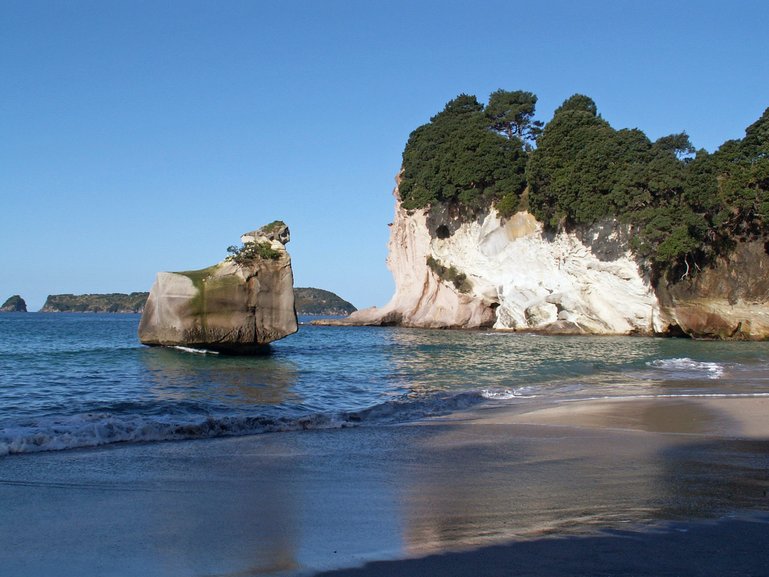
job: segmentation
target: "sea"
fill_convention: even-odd
[[[769,397],[769,343],[696,341],[672,338],[555,336],[489,331],[450,331],[371,327],[316,327],[303,318],[298,333],[274,343],[268,356],[232,357],[201,350],[145,347],[136,338],[140,315],[79,313],[8,313],[0,315],[0,460],[16,455],[74,450],[120,444],[158,443],[250,435],[279,435],[284,432],[406,423],[445,417],[470,408],[585,399],[648,398]]]

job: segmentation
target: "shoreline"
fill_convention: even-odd
[[[665,548],[670,571],[703,558],[701,551],[725,538],[737,548],[742,533],[751,547],[766,534],[766,519],[751,516],[769,506],[769,426],[764,421],[769,399],[657,399],[557,402],[484,408],[408,424],[294,432],[20,455],[0,460],[0,532],[0,564],[17,577],[80,576],[98,568],[103,575],[305,575],[329,571],[331,575],[446,574],[473,566],[475,575],[499,575],[499,564],[517,563],[515,575],[594,574],[616,569],[632,575],[653,575],[652,564],[627,569],[624,558],[643,564],[649,551],[670,541],[659,537],[660,527],[674,526],[672,536],[693,535],[695,541]],[[758,553],[744,560],[745,567],[765,568],[766,554]],[[722,575],[718,571],[686,565],[697,575]],[[605,560],[590,557],[593,546],[607,552]],[[561,565],[542,565],[541,555],[560,560]],[[750,520],[733,522],[735,513]]]
[[[769,573],[769,551],[766,547],[766,535],[769,528],[769,514],[725,518],[712,522],[670,523],[642,531],[634,530],[607,531],[597,535],[554,537],[489,546],[469,551],[454,551],[417,558],[371,562],[359,567],[316,573],[314,577],[389,577],[393,575],[463,577],[469,576],[484,577],[540,577],[616,575],[639,577],[658,577],[662,575],[683,575],[705,577],[721,577],[725,575],[763,575]]]

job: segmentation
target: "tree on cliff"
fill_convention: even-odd
[[[766,237],[769,233],[769,107],[763,114],[761,118],[746,129],[746,136],[741,140],[731,140],[726,142],[706,160],[710,163],[709,170],[717,175],[716,193],[721,205],[719,213],[715,217],[715,222],[721,234],[743,239]]]
[[[537,98],[533,93],[522,91],[506,91],[501,89],[494,92],[490,95],[488,104],[485,109],[485,115],[489,120],[491,128],[506,135],[511,141],[515,136],[523,141],[529,149],[540,133],[543,126],[542,122],[533,120]]]
[[[399,190],[403,207],[407,209],[423,208],[438,202],[456,204],[473,210],[484,207],[510,193],[517,196],[524,189],[526,157],[522,140],[517,136],[507,137],[492,129],[489,117],[484,112],[484,108],[473,95],[462,95],[446,104],[443,111],[431,118],[430,122],[416,129],[410,136],[403,154],[403,170]]]
[[[637,256],[649,262],[657,275],[679,270],[683,276],[720,254],[727,253],[736,241],[761,239],[769,241],[769,109],[747,129],[744,139],[725,142],[714,154],[695,150],[685,132],[664,136],[653,142],[639,129],[614,129],[600,115],[593,99],[578,93],[565,100],[545,126],[533,119],[537,97],[531,92],[496,90],[485,107],[473,96],[463,94],[446,104],[445,109],[411,134],[403,154],[403,171],[399,189],[404,209],[427,208],[441,202],[459,209],[456,214],[473,215],[493,204],[504,218],[522,207],[521,197],[525,190],[528,209],[551,230],[590,226],[610,218],[633,226],[632,245]]]

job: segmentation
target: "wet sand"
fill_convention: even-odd
[[[0,458],[0,573],[16,576],[119,576],[288,575],[333,571],[341,575],[769,575],[764,544],[769,528],[761,514],[769,505],[769,399],[662,399],[575,402],[536,406],[532,402],[452,416],[420,424],[274,434],[207,441],[150,444]]]
[[[769,575],[769,550],[766,545],[769,532],[769,519],[752,519],[726,520],[716,524],[675,524],[654,532],[613,532],[595,536],[551,538],[488,547],[472,551],[454,552],[408,560],[369,563],[365,567],[321,573],[322,577],[390,577],[398,575],[413,577],[447,577],[488,576],[543,577],[576,576],[649,577],[760,576]]]

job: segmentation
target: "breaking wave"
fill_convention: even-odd
[[[5,455],[95,447],[119,443],[135,443],[200,439],[319,429],[328,429],[367,425],[399,424],[442,415],[473,407],[491,398],[480,391],[453,395],[441,394],[425,398],[388,401],[363,410],[310,414],[293,417],[276,417],[245,415],[200,416],[178,415],[163,415],[159,416],[120,414],[106,412],[51,418],[43,418],[0,429],[0,457]]]
[[[681,378],[699,378],[704,377],[710,379],[718,379],[722,377],[724,372],[724,365],[716,362],[696,361],[689,358],[672,358],[670,359],[661,359],[648,362],[647,366],[665,371],[671,374],[671,376],[677,376]]]
[[[533,398],[537,396],[532,394],[526,394],[531,390],[527,387],[519,387],[521,388],[509,389],[483,389],[480,393],[483,398],[493,400],[508,400],[518,398]]]
[[[173,346],[172,348],[176,350],[193,354],[198,354],[205,355],[209,354],[218,355],[219,352],[210,350],[181,346]]]

